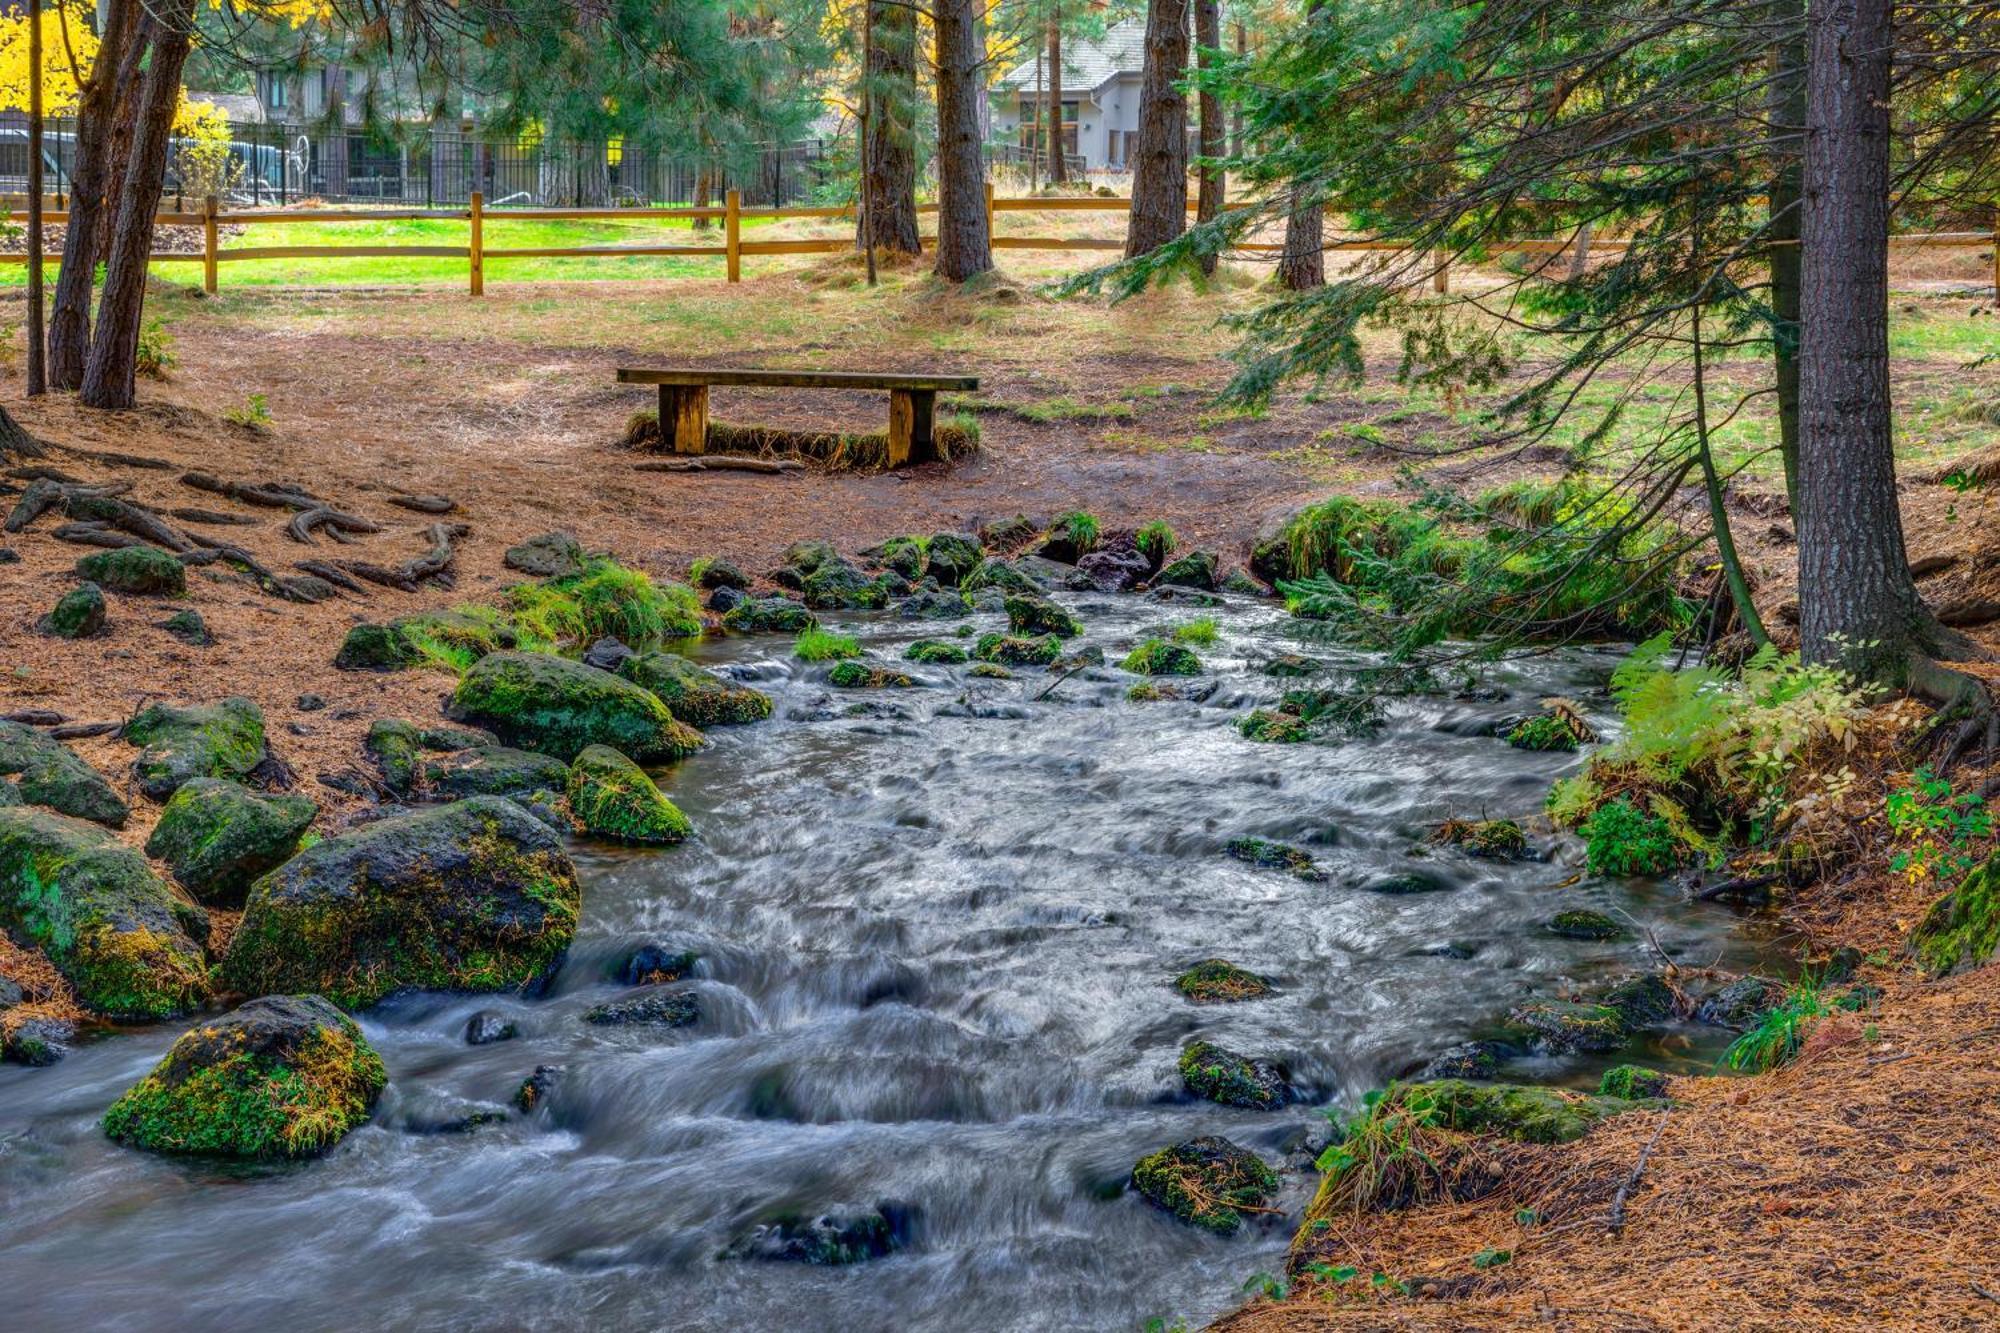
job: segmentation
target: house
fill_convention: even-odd
[[[1062,51],[1062,135],[1065,154],[1081,157],[1087,171],[1128,171],[1137,137],[1146,27],[1142,18],[1109,24],[1101,38],[1065,40]],[[993,133],[1028,149],[1043,145],[1048,97],[1045,47],[1040,57],[1029,58],[999,79],[992,93]],[[1038,115],[1044,123],[1039,136],[1035,130]]]

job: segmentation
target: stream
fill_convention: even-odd
[[[1528,816],[1578,757],[1516,751],[1482,731],[1553,693],[1583,699],[1595,723],[1611,722],[1602,687],[1617,652],[1586,649],[1487,669],[1506,699],[1395,698],[1379,739],[1335,745],[1255,744],[1233,723],[1284,689],[1258,666],[1283,650],[1362,662],[1296,638],[1281,609],[1243,598],[1210,612],[1133,597],[1063,597],[1114,662],[1145,628],[1214,614],[1222,637],[1198,651],[1219,686],[1207,702],[1127,703],[1122,671],[1075,676],[1038,702],[1047,674],[969,680],[963,667],[910,667],[932,689],[836,692],[772,635],[700,644],[697,658],[775,695],[773,721],[712,731],[710,749],[659,776],[699,832],[687,846],[649,853],[578,842],[584,919],[567,963],[544,996],[404,996],[357,1016],[392,1079],[373,1121],[318,1161],[250,1169],[168,1160],[112,1145],[96,1120],[169,1047],[181,1024],[132,1030],[80,1045],[52,1069],[0,1068],[0,1324],[21,1330],[204,1329],[1134,1330],[1155,1318],[1197,1326],[1241,1301],[1250,1275],[1279,1272],[1335,1108],[1493,1025],[1516,1001],[1644,967],[1649,944],[1556,939],[1543,923],[1568,906],[1630,915],[1679,958],[1746,968],[1770,949],[1757,928],[1662,884],[1581,880],[1575,844],[1514,864],[1412,850],[1444,816]],[[1286,1213],[1223,1239],[1184,1225],[1124,1188],[1136,1158],[1201,1134],[1224,1134],[1286,1169]],[[889,1204],[900,1247],[887,1257],[837,1268],[723,1257],[760,1220]],[[695,951],[702,1021],[685,1029],[589,1026],[582,1011],[620,993],[616,970],[643,943]],[[1175,1069],[1178,1049],[1195,1034],[1285,1064],[1305,1099],[1278,1112],[1236,1111],[1187,1098]],[[1196,1006],[1171,987],[1178,971],[1216,956],[1270,977],[1278,993],[1249,1003]],[[1307,846],[1331,875],[1317,884],[1227,858],[1222,843],[1248,833]],[[883,660],[951,625],[835,615]],[[1666,1068],[1709,1068],[1727,1035],[1689,1028],[1634,1056]],[[1517,1060],[1507,1076],[1591,1084],[1607,1059]],[[506,1104],[535,1066],[564,1066],[544,1109],[524,1117]],[[1389,896],[1361,885],[1416,866],[1446,881],[1445,891]],[[518,1039],[471,1047],[462,1034],[481,1009],[516,1022]],[[436,1132],[475,1109],[506,1113],[463,1132]]]

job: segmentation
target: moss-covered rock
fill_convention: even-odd
[[[1535,1049],[1546,1054],[1566,1054],[1578,1052],[1603,1052],[1617,1049],[1625,1042],[1628,1032],[1621,1014],[1609,1006],[1558,1000],[1532,1000],[1516,1006],[1508,1014],[1509,1023],[1524,1032]]]
[[[967,651],[959,645],[943,641],[927,639],[914,642],[908,646],[904,654],[905,660],[928,665],[955,665],[965,663],[969,657]]]
[[[1083,625],[1066,610],[1047,598],[1032,594],[1015,593],[1005,597],[1004,604],[1010,628],[1016,635],[1031,636],[1050,634],[1060,638],[1073,637],[1083,632]]]
[[[1202,668],[1198,656],[1185,646],[1161,639],[1154,638],[1143,641],[1126,656],[1120,664],[1125,670],[1146,676],[1190,676],[1199,674]]]
[[[1211,959],[1197,963],[1175,979],[1175,986],[1185,997],[1197,1003],[1213,1003],[1232,1002],[1259,998],[1271,993],[1271,986],[1265,978],[1221,959]]]
[[[1405,1104],[1430,1113],[1440,1127],[1466,1132],[1492,1134],[1522,1142],[1547,1144],[1574,1141],[1604,1119],[1631,1111],[1660,1109],[1662,1102],[1575,1093],[1547,1086],[1498,1083],[1480,1083],[1453,1079],[1408,1085],[1398,1091]]]
[[[957,586],[979,566],[984,556],[982,545],[976,537],[965,533],[942,532],[931,535],[926,544],[926,572],[946,588]]]
[[[1317,674],[1325,669],[1325,664],[1318,659],[1295,653],[1288,652],[1279,654],[1264,662],[1260,669],[1263,675],[1279,678],[1304,678]]]
[[[835,609],[858,610],[879,609],[887,605],[890,591],[885,584],[875,580],[847,561],[835,557],[821,563],[805,576],[801,593],[806,606],[815,609]]]
[[[1133,1169],[1133,1184],[1143,1198],[1187,1222],[1227,1236],[1239,1229],[1246,1214],[1263,1211],[1280,1187],[1279,1175],[1254,1153],[1218,1136],[1202,1136],[1142,1158]]]
[[[189,646],[206,648],[214,645],[216,639],[199,613],[191,609],[184,609],[175,612],[164,620],[156,623],[155,627],[166,631],[171,637]]]
[[[1419,1081],[1447,1079],[1466,1079],[1491,1080],[1498,1071],[1500,1063],[1507,1053],[1507,1048],[1496,1041],[1476,1040],[1458,1044],[1439,1053],[1424,1064],[1415,1077]]]
[[[1314,882],[1323,882],[1329,877],[1307,851],[1289,844],[1256,837],[1244,837],[1229,840],[1223,850],[1231,857],[1264,868],[1282,870],[1299,878]]]
[[[1511,859],[1522,856],[1529,849],[1526,834],[1517,821],[1504,819],[1474,821],[1451,819],[1439,825],[1432,835],[1432,840],[1442,845],[1455,846],[1472,856],[1501,860]]]
[[[992,662],[977,662],[970,667],[967,674],[972,678],[1005,680],[1014,679],[1013,674],[1004,667]]]
[[[873,1208],[828,1208],[813,1213],[783,1212],[763,1219],[724,1250],[723,1258],[839,1267],[886,1257],[909,1242],[912,1210],[902,1205],[883,1204]]]
[[[665,985],[645,986],[621,998],[594,1006],[585,1012],[583,1020],[594,1025],[607,1026],[637,1025],[679,1027],[692,1025],[700,1019],[699,997],[694,991],[673,989]]]
[[[372,623],[354,625],[346,634],[332,662],[337,669],[356,671],[362,670],[385,671],[399,670],[416,663],[416,654],[395,629],[388,625]]]
[[[978,637],[972,654],[982,661],[1012,666],[1047,666],[1061,656],[1061,641],[1052,635],[1036,638],[1026,638],[995,633],[990,633]]]
[[[837,550],[829,543],[823,540],[812,539],[792,543],[782,554],[781,561],[784,566],[794,569],[803,575],[810,575],[825,565],[840,560]]]
[[[107,625],[107,610],[102,591],[95,583],[86,582],[63,595],[47,615],[38,622],[38,628],[44,633],[54,637],[73,640],[94,637],[104,632]]]
[[[1455,886],[1443,877],[1426,871],[1412,870],[1379,875],[1363,880],[1359,886],[1365,891],[1394,896],[1399,896],[1447,891]]]
[[[175,879],[201,903],[231,907],[239,906],[251,882],[291,857],[318,812],[314,801],[302,796],[257,794],[232,781],[202,777],[185,782],[169,800],[146,844],[146,855],[167,864]]]
[[[200,1024],[181,1036],[157,1066],[111,1106],[102,1120],[107,1134],[125,1144],[154,1152],[256,1159],[304,1157],[324,1152],[367,1119],[387,1080],[383,1065],[354,1022],[318,995],[280,995],[251,1000],[223,1017]]]
[[[912,688],[919,682],[906,673],[887,666],[870,665],[857,661],[839,661],[829,673],[828,682],[835,687],[853,689]]]
[[[1703,998],[1697,1008],[1696,1017],[1700,1023],[1739,1030],[1753,1026],[1778,998],[1782,988],[1770,979],[1753,975],[1736,978]]]
[[[641,761],[676,759],[696,751],[703,743],[699,732],[676,720],[659,697],[622,677],[549,654],[501,651],[481,659],[461,679],[446,710],[449,717],[489,727],[505,742],[568,761],[589,744],[607,744]]]
[[[1569,909],[1555,914],[1547,923],[1547,929],[1553,934],[1566,939],[1589,941],[1608,941],[1621,938],[1626,932],[1614,919],[1603,913],[1590,909]]]
[[[136,1020],[165,1019],[194,1009],[209,993],[205,955],[209,919],[199,907],[176,895],[137,852],[124,846],[97,825],[28,807],[0,808],[0,926],[23,942],[42,949],[70,982],[83,1005],[110,1018]]]
[[[374,823],[315,845],[255,882],[223,966],[222,977],[232,988],[249,993],[316,992],[347,1008],[365,1006],[401,989],[492,991],[536,985],[560,962],[574,933],[582,895],[574,868],[554,831],[516,804],[498,797],[476,797],[438,808]]]
[[[773,706],[770,697],[754,689],[738,685],[704,669],[681,655],[660,651],[637,654],[624,660],[617,669],[620,675],[656,695],[676,719],[698,729],[760,721],[769,717]]]
[[[1579,749],[1580,742],[1574,731],[1562,717],[1551,713],[1546,713],[1523,719],[1505,733],[1504,738],[1509,745],[1519,749],[1541,752],[1573,752]]]
[[[99,773],[60,742],[43,733],[17,723],[0,721],[0,776],[13,778],[20,800],[116,828],[122,827],[129,813],[126,804]]]
[[[1597,1001],[1601,1005],[1616,1011],[1628,1030],[1636,1030],[1657,1025],[1675,1016],[1678,1011],[1678,1001],[1676,993],[1659,973],[1644,973],[1623,978],[1605,989]]]
[[[1037,595],[1042,589],[1042,584],[1007,560],[988,558],[983,560],[966,576],[961,585],[963,592],[974,593],[990,588],[1009,593]]]
[[[741,632],[770,632],[797,633],[817,625],[818,619],[803,603],[781,596],[748,599],[731,608],[722,618],[725,629]]]
[[[141,790],[152,799],[165,801],[185,782],[197,777],[244,779],[266,755],[264,719],[260,708],[250,699],[235,695],[212,704],[183,707],[155,703],[140,711],[126,726],[124,739],[142,749],[132,768]]]
[[[671,844],[684,840],[693,832],[689,821],[640,767],[616,749],[595,744],[582,750],[569,770],[567,794],[572,815],[588,833],[639,843]]]
[[[1665,1098],[1671,1080],[1668,1075],[1635,1064],[1621,1064],[1605,1071],[1601,1078],[1598,1090],[1599,1095],[1627,1100],[1640,1100]]]
[[[1161,568],[1154,579],[1155,584],[1188,587],[1212,592],[1216,587],[1218,563],[1216,555],[1206,551],[1194,551],[1177,558]]]
[[[1205,1041],[1193,1041],[1183,1048],[1178,1066],[1185,1085],[1190,1093],[1224,1105],[1261,1110],[1277,1109],[1291,1099],[1292,1091],[1283,1069],[1274,1062],[1260,1058],[1247,1057]]]
[[[138,595],[179,595],[185,592],[185,572],[182,563],[166,550],[150,545],[134,546],[96,552],[77,560],[75,570],[79,576],[112,591]]]
[[[531,1114],[546,1102],[560,1085],[567,1071],[567,1067],[562,1065],[545,1064],[538,1065],[522,1083],[511,1100],[513,1105],[524,1113]]]
[[[1220,580],[1217,586],[1219,591],[1240,595],[1256,597],[1266,597],[1270,595],[1270,589],[1244,569],[1238,568],[1232,570]]]
[[[563,762],[541,753],[496,745],[476,745],[425,757],[421,767],[422,789],[433,800],[453,800],[482,795],[503,796],[520,800],[541,792],[561,791],[568,781],[569,769]]]
[[[1296,716],[1267,708],[1258,708],[1238,721],[1238,731],[1247,739],[1258,742],[1288,744],[1305,742],[1313,738],[1312,728],[1302,719]]]
[[[507,549],[503,556],[503,563],[509,568],[541,578],[559,578],[571,576],[581,571],[585,562],[585,552],[580,542],[570,533],[558,531],[539,535]]]
[[[1994,857],[1969,872],[1956,887],[1933,902],[1909,937],[1909,949],[1924,971],[1936,977],[1983,966],[2000,953],[2000,857]]]

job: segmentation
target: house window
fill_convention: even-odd
[[[287,109],[289,102],[287,79],[280,73],[272,71],[261,71],[258,76],[259,84],[259,99],[268,111],[281,111]]]
[[[1018,140],[1021,147],[1030,149],[1042,146],[1046,133],[1047,97],[1024,93],[1020,96]],[[1062,119],[1061,132],[1064,151],[1072,155],[1078,153],[1078,115],[1080,103],[1066,99],[1062,104]]]

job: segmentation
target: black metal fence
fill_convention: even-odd
[[[220,194],[232,205],[287,204],[300,199],[431,207],[464,206],[474,190],[483,192],[489,205],[517,204],[544,207],[695,206],[720,201],[727,188],[737,188],[748,206],[781,207],[811,202],[831,171],[831,146],[818,140],[750,147],[709,154],[462,133],[409,126],[370,130],[313,124],[234,123]],[[28,153],[25,116],[0,112],[0,193],[24,194]],[[67,194],[75,152],[75,121],[53,117],[45,123],[43,152],[46,190]],[[185,203],[188,195],[205,193],[208,184],[182,180],[177,151],[171,153],[166,194]]]

